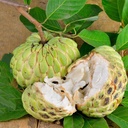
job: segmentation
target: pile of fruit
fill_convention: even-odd
[[[25,89],[22,95],[22,99],[23,105],[26,111],[31,115],[37,119],[50,122],[61,119],[67,116],[71,115],[77,111],[80,111],[84,114],[89,117],[103,117],[113,112],[118,106],[121,102],[124,95],[125,90],[127,81],[127,77],[121,57],[112,47],[103,45],[94,49],[87,55],[80,57],[79,51],[77,47],[77,43],[71,39],[64,37],[54,37],[50,32],[44,32],[47,43],[43,45],[40,41],[41,41],[40,37],[38,33],[34,33],[29,37],[27,38],[26,42],[15,49],[11,61],[11,66],[14,77],[19,85]]]

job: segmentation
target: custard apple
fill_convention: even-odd
[[[113,112],[118,106],[120,104],[124,94],[127,82],[127,77],[121,57],[112,47],[106,46],[101,46],[96,48],[89,53],[89,55],[85,55],[84,57],[80,58],[73,63],[68,67],[68,73],[63,77],[56,77],[48,78],[48,76],[45,77],[44,82],[37,82],[32,85],[28,86],[23,93],[22,98],[23,105],[26,111],[31,115],[38,119],[45,121],[53,121],[61,119],[66,116],[71,115],[78,110],[84,114],[90,117],[103,117]]]
[[[50,79],[54,80],[53,83],[50,84],[51,86],[47,82],[50,78],[45,77],[47,78],[44,79],[45,83],[37,82],[35,82],[32,86],[30,85],[27,87],[23,93],[22,98],[23,105],[26,111],[31,115],[37,119],[42,120],[48,122],[52,122],[56,120],[59,120],[67,116],[71,115],[75,112],[76,112],[75,104],[70,100],[66,94],[62,92],[57,89],[56,83],[56,81],[58,85],[59,84],[58,82],[62,83],[62,80],[58,78],[57,77],[57,82],[56,80],[55,82],[56,78],[52,78]],[[51,85],[55,85],[55,87],[53,86]]]
[[[29,85],[33,84],[33,83],[38,81],[43,82],[45,76],[51,77],[56,76],[64,77],[67,72],[67,67],[75,60],[80,56],[79,50],[77,48],[77,44],[71,39],[63,37],[53,37],[52,34],[45,31],[44,33],[47,40],[47,43],[43,44],[39,42],[41,41],[39,34],[38,36],[38,33],[34,33],[29,37],[27,39],[25,43],[23,44],[22,44],[13,51],[13,57],[12,57],[10,65],[12,69],[14,77],[17,81],[19,85],[23,87],[27,87]]]
[[[113,112],[118,106],[121,102],[124,95],[125,90],[127,82],[127,76],[124,67],[121,57],[112,47],[106,46],[101,46],[99,47],[94,49],[88,56],[84,56],[83,58],[79,59],[69,67],[69,72],[67,76],[68,79],[72,79],[75,85],[80,82],[85,82],[85,85],[81,88],[78,89],[74,94],[74,98],[77,102],[77,109],[86,115],[90,117],[103,117]]]

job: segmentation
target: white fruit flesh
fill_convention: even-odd
[[[71,106],[74,104],[81,103],[92,96],[93,96],[101,90],[107,80],[108,80],[109,74],[108,70],[109,62],[100,55],[98,54],[93,54],[93,55],[86,59],[83,59],[79,61],[79,64],[76,64],[67,75],[66,78],[66,80],[64,80],[58,77],[48,78],[46,77],[44,81],[45,81],[47,86],[49,85],[50,86],[47,90],[43,88],[42,90],[46,96],[46,99],[53,104],[57,105],[61,105],[61,107],[67,106],[69,107],[65,108],[71,110],[72,108]],[[54,99],[54,100],[52,99],[53,97]],[[48,92],[50,93],[47,93]],[[63,97],[65,98],[62,98]]]
[[[36,82],[35,85],[37,89],[38,87],[38,89],[43,96],[45,100],[54,106],[58,108],[61,108],[65,110],[70,113],[70,112],[74,112],[76,111],[75,106],[71,104],[70,100],[64,95],[59,95],[61,94],[57,92],[56,88],[53,87],[55,86],[49,86],[49,84],[47,83]]]
[[[108,70],[109,62],[100,55],[98,54],[94,54],[87,59],[89,59],[87,62],[86,58],[84,61],[84,59],[80,61],[80,64],[77,64],[71,71],[67,76],[67,79],[71,79],[72,80],[74,84],[74,88],[73,88],[75,96],[74,99],[78,101],[76,102],[81,102],[81,103],[92,96],[93,96],[100,91],[108,79],[109,75],[109,74]],[[83,85],[80,85],[81,84]],[[76,99],[77,98],[79,99]],[[81,99],[83,100],[80,100]]]

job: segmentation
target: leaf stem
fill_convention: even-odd
[[[13,2],[6,0],[0,0],[1,3],[4,3],[15,7],[20,14],[21,14],[26,18],[32,23],[34,24],[38,31],[41,39],[41,41],[43,44],[47,41],[46,40],[44,36],[44,34],[42,30],[42,25],[28,13],[24,10],[24,8],[28,10],[30,9],[30,7],[26,5],[21,4],[14,2]]]

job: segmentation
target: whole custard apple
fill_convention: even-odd
[[[88,55],[83,56],[70,65],[68,69],[68,72],[64,78],[58,77],[53,77],[51,78],[45,77],[44,82],[35,82],[32,86],[28,86],[23,93],[22,98],[23,105],[25,109],[29,114],[38,119],[45,121],[53,121],[61,119],[66,116],[71,115],[78,110],[87,116],[92,117],[103,117],[111,113],[118,107],[121,102],[124,95],[125,90],[127,82],[127,77],[121,57],[112,47],[106,46],[100,46],[91,51]]]
[[[44,33],[47,40],[47,43],[43,44],[39,42],[41,41],[39,34],[38,36],[38,33],[34,33],[29,37],[27,38],[26,42],[22,44],[13,51],[13,56],[11,60],[10,66],[11,66],[14,77],[16,79],[18,84],[23,87],[27,87],[27,86],[32,84],[37,81],[43,82],[45,76],[51,77],[56,76],[64,77],[67,72],[67,67],[75,60],[79,57],[81,56],[77,47],[77,43],[75,42],[71,39],[63,37],[53,37],[52,34],[45,31]]]

